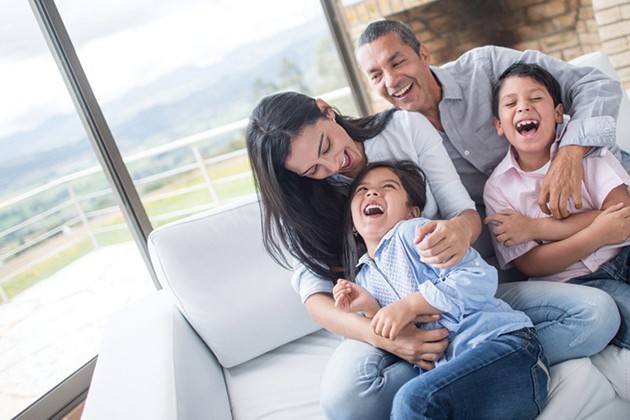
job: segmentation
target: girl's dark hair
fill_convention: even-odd
[[[318,276],[329,278],[337,278],[343,269],[343,223],[344,207],[348,193],[347,184],[331,178],[317,180],[301,176],[286,169],[285,162],[289,154],[291,139],[302,132],[304,128],[315,123],[321,118],[326,118],[327,109],[321,110],[314,99],[306,95],[294,92],[284,92],[264,97],[252,111],[246,133],[246,144],[261,203],[263,239],[264,246],[274,260],[289,269],[286,252],[297,259]],[[353,140],[362,142],[379,134],[388,125],[395,108],[385,112],[362,118],[353,118],[341,115],[335,110],[335,120]]]
[[[495,117],[499,118],[498,112],[499,104],[499,95],[504,83],[506,79],[513,76],[522,77],[529,77],[540,83],[545,87],[552,98],[555,106],[559,105],[562,101],[560,84],[552,74],[540,66],[536,64],[517,61],[508,67],[499,77],[494,86],[492,100],[492,110]]]
[[[345,277],[353,281],[356,273],[356,265],[360,256],[366,252],[366,246],[361,236],[353,232],[353,225],[351,209],[351,202],[357,188],[369,172],[378,168],[385,168],[389,169],[398,176],[404,189],[407,193],[409,199],[407,203],[409,207],[417,206],[421,212],[426,203],[426,178],[424,173],[420,167],[414,162],[409,160],[403,160],[399,161],[381,161],[370,163],[359,173],[350,187],[350,192],[346,204],[346,209],[344,225],[344,268],[346,266]]]

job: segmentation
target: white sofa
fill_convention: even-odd
[[[156,229],[150,236],[149,243],[152,261],[163,289],[115,314],[108,323],[83,414],[83,420],[140,419],[218,419],[323,419],[319,405],[319,385],[324,366],[340,339],[322,329],[312,321],[289,284],[290,272],[282,269],[269,258],[261,244],[259,203],[254,198],[229,208],[203,214]],[[630,419],[630,352],[610,346],[594,357],[567,361],[551,368],[550,401],[539,419]],[[630,123],[630,107],[625,118]]]

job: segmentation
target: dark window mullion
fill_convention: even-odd
[[[160,288],[149,260],[147,244],[147,238],[152,229],[151,224],[110,130],[81,65],[73,45],[53,0],[29,0],[36,19],[62,75],[94,150],[120,206],[124,217],[128,224],[157,288]]]

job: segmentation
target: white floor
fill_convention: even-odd
[[[0,420],[10,419],[97,354],[101,339],[103,325],[110,314],[126,305],[155,290],[145,265],[134,242],[101,248],[87,255],[20,294],[7,303],[0,305]]]

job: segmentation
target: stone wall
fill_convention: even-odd
[[[490,44],[505,46],[517,49],[536,49],[561,59],[568,60],[589,52],[599,50],[607,52],[626,88],[630,90],[630,0],[406,0],[363,0],[342,6],[343,0],[338,5],[345,17],[348,34],[353,44],[368,23],[379,18],[397,19],[406,22],[429,48],[434,65],[450,61],[472,47]]]

